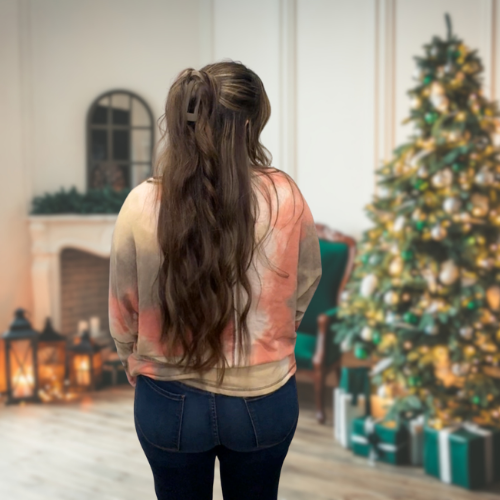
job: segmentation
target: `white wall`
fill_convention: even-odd
[[[6,329],[17,306],[32,310],[30,245],[26,217],[33,196],[73,186],[85,190],[85,117],[90,104],[99,93],[119,87],[138,93],[149,103],[156,119],[163,113],[164,100],[175,75],[188,66],[198,68],[207,63],[227,58],[241,61],[260,74],[271,100],[272,114],[262,140],[274,156],[274,165],[290,173],[297,180],[317,220],[358,238],[369,225],[363,209],[375,191],[374,169],[409,132],[399,125],[408,112],[407,90],[412,86],[413,56],[422,53],[422,47],[435,33],[445,37],[444,11],[451,13],[455,30],[470,48],[477,48],[488,70],[485,75],[486,90],[496,98],[500,79],[499,42],[500,16],[496,0],[51,0],[0,0],[0,232],[0,331]]]
[[[374,53],[375,2],[371,0],[359,0],[347,2],[343,0],[299,0],[297,16],[297,91],[298,182],[315,218],[343,232],[358,237],[367,222],[362,209],[373,191],[374,109]]]

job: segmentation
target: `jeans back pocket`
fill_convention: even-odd
[[[292,376],[282,387],[272,393],[261,396],[242,398],[245,402],[253,427],[258,448],[264,448],[273,446],[285,440],[296,426],[298,421],[299,412],[299,408],[295,376]]]
[[[149,444],[161,449],[171,451],[179,451],[185,395],[171,393],[160,387],[151,379],[146,376],[141,375],[137,377],[137,382],[135,390],[134,409],[134,418],[137,431]]]

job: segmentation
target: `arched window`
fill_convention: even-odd
[[[125,90],[113,90],[100,95],[93,103],[89,110],[87,122],[87,156],[88,160],[87,175],[87,188],[99,189],[108,186],[116,190],[120,190],[124,188],[133,188],[152,175],[152,158],[154,139],[153,119],[151,111],[143,99],[137,95]]]

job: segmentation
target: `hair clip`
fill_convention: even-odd
[[[186,94],[185,102],[185,106],[187,119],[188,122],[194,122],[197,120],[198,116],[198,111],[200,100],[199,98],[197,99],[195,107],[194,112],[191,113],[188,111],[193,87],[196,82],[193,80],[189,82]]]

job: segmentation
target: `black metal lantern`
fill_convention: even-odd
[[[24,317],[25,310],[19,307],[15,312],[15,320],[10,324],[10,329],[3,334],[3,338],[5,342],[5,357],[7,392],[7,404],[19,403],[24,401],[35,402],[40,402],[38,395],[37,360],[36,353],[39,333],[32,329],[30,322]]]
[[[90,337],[88,330],[75,340],[75,344],[68,348],[70,383],[71,388],[81,391],[88,390],[95,390],[101,386],[102,380],[102,364],[101,347],[93,342]]]
[[[46,318],[45,327],[38,339],[37,359],[38,361],[38,379],[41,393],[40,397],[47,400],[55,398],[61,398],[63,394],[64,383],[66,368],[66,337],[58,333],[53,329],[50,318]]]

